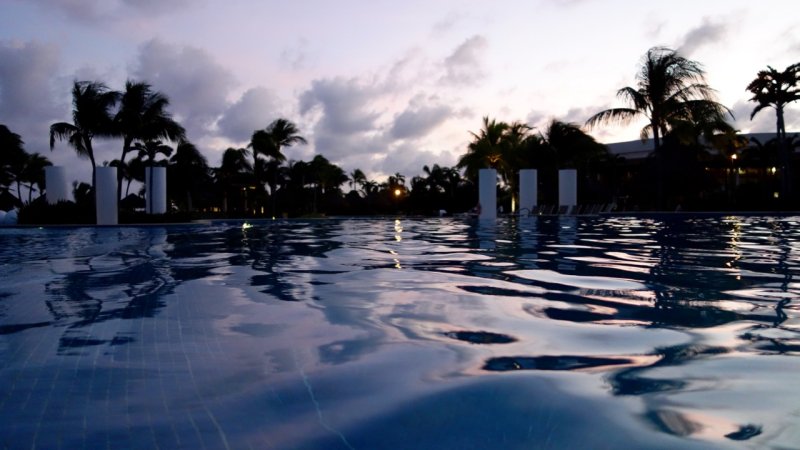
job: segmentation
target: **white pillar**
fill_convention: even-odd
[[[96,192],[95,196],[96,206],[96,215],[97,225],[118,225],[117,192],[117,167],[96,167]]]
[[[559,170],[559,176],[558,180],[559,186],[559,206],[573,206],[577,205],[577,171],[574,169],[566,169],[562,170]]]
[[[69,186],[67,181],[65,168],[61,166],[47,166],[45,169],[45,178],[46,200],[48,204],[55,204],[60,201],[70,201]]]
[[[146,213],[151,214],[163,214],[167,212],[166,203],[166,167],[146,167],[145,191],[146,199]]]
[[[527,215],[532,213],[538,204],[538,171],[535,169],[525,169],[520,170],[519,179],[519,197],[520,201],[519,208],[519,213]]]
[[[495,169],[479,169],[479,198],[480,210],[479,219],[496,219],[497,215],[497,173]]]

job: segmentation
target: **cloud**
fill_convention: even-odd
[[[170,108],[189,133],[190,139],[207,134],[216,120],[229,108],[227,98],[237,81],[228,70],[218,63],[204,50],[190,46],[180,47],[168,44],[158,40],[152,40],[145,43],[140,47],[138,57],[131,72],[134,79],[148,82],[170,98]]]
[[[0,41],[0,121],[22,137],[27,151],[40,153],[49,156],[49,127],[53,122],[69,120],[69,96],[72,80],[64,80],[63,85],[55,86],[53,77],[60,67],[60,51],[56,46],[32,42],[25,43]]]
[[[387,174],[391,174],[400,173],[406,176],[406,185],[409,186],[411,179],[414,175],[422,172],[422,168],[426,165],[431,166],[436,163],[447,166],[452,164],[442,162],[440,157],[432,152],[427,150],[421,150],[414,145],[409,143],[395,146],[377,166],[376,164],[376,169],[382,173]]]
[[[775,132],[776,126],[776,119],[775,110],[771,108],[762,109],[751,121],[750,117],[757,104],[749,101],[741,100],[734,104],[731,110],[735,118],[734,123],[734,127],[744,133],[759,132]],[[791,123],[788,119],[786,122],[787,130],[791,130]],[[785,118],[789,118],[790,114],[785,114]]]
[[[355,78],[346,79],[338,77],[314,80],[310,89],[300,95],[300,113],[305,114],[316,108],[320,108],[323,116],[318,125],[322,132],[335,132],[349,134],[369,131],[374,129],[380,114],[368,109],[370,104],[382,94],[376,86],[371,86]]]
[[[707,45],[716,43],[724,40],[728,32],[728,28],[727,24],[720,22],[712,22],[707,17],[703,19],[702,24],[690,30],[683,38],[679,40],[680,44],[678,46],[677,51],[684,56],[690,56],[698,49]]]
[[[408,170],[408,174],[418,173],[423,165],[440,162],[434,154],[442,155],[443,149],[430,147],[439,138],[452,131],[447,123],[472,115],[470,111],[459,105],[460,88],[484,76],[482,57],[486,46],[486,40],[480,36],[474,36],[465,41],[444,59],[430,59],[422,48],[413,48],[397,59],[374,72],[354,77],[319,78],[311,82],[311,86],[300,94],[298,105],[310,145],[302,150],[320,154],[347,170],[358,168],[373,174],[385,174]],[[436,90],[436,95],[425,94],[429,90]],[[454,94],[450,87],[459,88],[459,92]]]
[[[369,159],[386,151],[386,143],[381,140],[381,126],[379,120],[386,107],[378,104],[384,94],[377,85],[364,82],[356,78],[326,78],[312,81],[311,88],[301,94],[299,101],[300,113],[306,116],[313,116],[316,120],[312,128],[314,152],[323,155],[333,162],[349,167],[357,167],[364,168]]]
[[[301,38],[297,40],[296,44],[283,50],[280,55],[280,58],[283,64],[293,70],[298,70],[306,68],[308,65],[308,50],[309,44],[308,40],[304,38]]]
[[[574,123],[582,128],[588,119],[599,112],[607,109],[606,107],[588,106],[590,107],[576,108],[570,108],[567,112],[560,120],[567,123]]]
[[[189,8],[197,8],[206,2],[202,0],[121,0],[121,4],[130,9],[145,14],[162,14],[180,11]]]
[[[459,11],[452,11],[445,17],[435,23],[432,28],[432,34],[435,36],[440,36],[449,32],[453,30],[459,23],[464,21],[464,19],[468,16],[464,13]]]
[[[196,0],[27,0],[31,3],[37,4],[43,11],[49,12],[54,11],[80,23],[85,23],[94,25],[106,23],[112,21],[130,19],[132,14],[138,16],[146,16],[151,19],[155,16],[184,10],[189,7],[196,8],[204,2]]]
[[[525,123],[533,127],[541,130],[544,129],[549,121],[549,117],[548,113],[543,111],[537,110],[533,110],[529,112],[525,120]]]
[[[444,61],[445,74],[441,80],[444,84],[472,85],[486,77],[483,61],[488,47],[488,41],[483,36],[475,35],[468,39],[456,48],[454,52],[447,57]]]
[[[398,139],[411,139],[423,137],[449,118],[454,113],[450,107],[443,105],[428,105],[416,106],[410,105],[407,109],[395,117],[394,122],[390,131],[391,136]]]
[[[0,42],[0,116],[5,120],[17,120],[21,122],[39,118],[47,120],[53,118],[57,112],[57,108],[54,102],[54,94],[50,76],[58,70],[60,56],[57,46],[41,44],[36,42],[19,43],[7,42]]]
[[[237,142],[243,142],[249,139],[254,130],[265,128],[271,120],[280,116],[277,97],[269,90],[263,87],[251,88],[243,94],[241,98],[226,111],[218,123],[218,128],[221,134]]]

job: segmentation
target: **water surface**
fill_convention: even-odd
[[[633,448],[800,448],[800,285],[794,278],[800,269],[800,218],[755,217],[638,219],[561,217],[473,222],[451,219],[268,221],[243,230],[240,223],[135,228],[1,229],[0,238],[0,446],[11,448]]]

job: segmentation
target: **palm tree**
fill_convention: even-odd
[[[564,168],[585,168],[591,163],[607,156],[608,152],[606,146],[597,142],[594,138],[583,131],[578,125],[554,120],[548,126],[543,139],[554,150],[558,166]]]
[[[160,154],[167,158],[172,154],[173,148],[157,140],[151,140],[143,142],[138,142],[133,145],[132,149],[137,150],[140,158],[149,166],[153,166],[164,165],[165,161],[166,160],[156,161],[156,159]]]
[[[175,153],[170,160],[171,168],[173,173],[169,178],[173,186],[175,186],[186,195],[186,207],[189,212],[193,211],[193,203],[192,192],[197,190],[209,181],[209,167],[206,159],[192,143],[184,141],[177,146]]]
[[[470,132],[473,138],[472,142],[468,146],[468,151],[459,159],[457,167],[464,169],[467,177],[471,180],[477,180],[478,174],[478,170],[484,168],[493,168],[498,170],[498,172],[503,172],[507,162],[507,158],[503,139],[506,132],[509,128],[508,124],[504,122],[497,122],[487,116],[483,118],[483,127],[478,133]]]
[[[48,158],[38,153],[26,154],[27,157],[21,171],[17,176],[18,190],[18,196],[21,200],[19,185],[27,185],[28,191],[28,203],[32,202],[32,194],[35,189],[42,193],[45,183],[45,167],[53,165]]]
[[[257,170],[258,165],[256,163],[259,153],[279,163],[285,161],[285,157],[281,151],[281,148],[298,144],[307,144],[306,139],[299,134],[299,131],[295,124],[288,120],[283,118],[279,118],[270,123],[265,129],[255,131],[252,136],[249,146],[253,151],[253,157],[256,182],[261,184],[260,175]],[[274,177],[269,181],[270,185],[270,192],[273,202],[273,214],[275,211],[275,192],[277,181]]]
[[[92,167],[92,187],[94,188],[96,177],[96,163],[92,143],[93,137],[111,137],[114,133],[111,115],[111,110],[117,102],[120,94],[107,88],[102,82],[75,81],[72,86],[73,123],[61,122],[52,124],[50,128],[50,147],[52,151],[56,140],[67,140],[70,146],[74,148],[79,157],[85,157],[90,160]]]
[[[702,66],[697,62],[684,58],[671,49],[659,47],[649,49],[642,62],[642,67],[636,77],[636,87],[624,87],[617,92],[617,96],[628,103],[628,107],[614,108],[602,111],[588,119],[587,125],[591,127],[607,123],[627,124],[639,117],[645,117],[649,123],[641,130],[640,136],[644,141],[652,134],[656,158],[661,158],[661,140],[676,124],[702,116],[712,115],[720,120],[729,110],[715,101],[715,92],[705,82],[705,75]],[[659,204],[661,200],[663,187],[661,180],[663,176],[659,169]]]
[[[357,168],[350,173],[349,178],[351,190],[355,190],[356,186],[362,187],[367,180],[366,176],[362,170]]]
[[[115,131],[123,138],[123,146],[120,161],[124,163],[127,155],[133,148],[134,141],[142,142],[164,140],[177,142],[185,140],[185,129],[176,122],[166,110],[169,105],[169,99],[163,94],[152,89],[151,85],[143,82],[136,82],[128,80],[125,86],[125,90],[120,97],[120,106],[114,118]],[[118,172],[118,195],[121,196],[121,189],[123,174]]]
[[[331,163],[328,159],[321,155],[316,155],[310,163],[311,170],[316,182],[323,193],[327,190],[339,190],[342,184],[346,183],[349,178],[342,168],[335,164]]]
[[[128,197],[130,189],[130,186],[133,181],[137,181],[144,184],[145,180],[145,161],[137,155],[137,156],[122,164],[118,159],[112,160],[109,164],[109,166],[118,168],[118,173],[121,173],[124,181],[126,181],[126,186],[124,198]]]
[[[500,174],[503,181],[509,188],[511,192],[511,210],[515,212],[519,188],[519,170],[523,167],[518,164],[520,153],[524,152],[528,147],[527,143],[531,136],[532,127],[519,121],[511,122],[502,138],[503,162],[500,166]]]
[[[251,141],[248,147],[253,149],[253,156],[254,162],[260,154],[279,162],[284,162],[286,158],[281,151],[281,147],[291,146],[298,143],[303,144],[307,143],[306,139],[300,135],[296,125],[284,118],[279,118],[270,123],[265,129],[255,131],[251,137]]]
[[[374,195],[378,193],[380,186],[376,181],[372,180],[368,180],[364,182],[363,187],[364,192],[366,197],[367,196]]]
[[[791,195],[790,153],[786,145],[786,134],[784,116],[784,110],[787,105],[800,99],[800,62],[789,66],[782,72],[780,72],[768,65],[766,70],[759,71],[756,78],[747,86],[747,90],[751,92],[754,96],[749,100],[758,103],[751,114],[751,120],[764,108],[770,107],[775,109],[777,136],[781,161],[781,178],[784,197]]]
[[[405,184],[405,176],[398,172],[388,177],[388,184],[393,187],[397,187],[404,186]]]
[[[251,176],[253,169],[248,160],[250,152],[245,148],[231,148],[224,150],[221,162],[220,167],[215,170],[215,179],[223,195],[223,211],[228,212],[228,195],[230,191],[238,192],[241,188],[246,187],[247,179]]]
[[[26,158],[27,154],[24,149],[24,144],[21,138],[18,134],[12,132],[7,126],[0,124],[0,185],[8,189],[16,180],[16,174]]]
[[[145,162],[145,166],[151,169],[156,166],[163,166],[166,162],[165,160],[155,161],[159,154],[167,158],[172,154],[173,150],[170,146],[163,144],[161,141],[153,140],[142,142],[138,142],[131,147],[138,152],[138,157]],[[153,176],[146,177],[147,183],[145,190],[148,199],[146,203],[147,207],[147,212],[150,213],[153,202]]]
[[[521,122],[505,123],[483,117],[483,127],[479,133],[470,132],[474,140],[469,144],[467,153],[461,157],[457,165],[458,168],[464,169],[466,177],[473,182],[477,180],[479,168],[495,168],[503,183],[510,188],[512,209],[515,208],[518,179],[517,175],[528,141],[531,137],[531,127]]]

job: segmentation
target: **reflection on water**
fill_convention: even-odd
[[[9,447],[91,446],[113,439],[123,447],[434,448],[594,447],[600,434],[606,447],[659,448],[748,444],[791,448],[800,442],[800,377],[800,330],[799,283],[793,279],[800,267],[798,218],[535,218],[470,222],[451,219],[264,221],[245,229],[239,223],[136,228],[2,229],[0,238],[0,356],[5,363],[0,373],[0,417],[8,425],[0,442]]]

